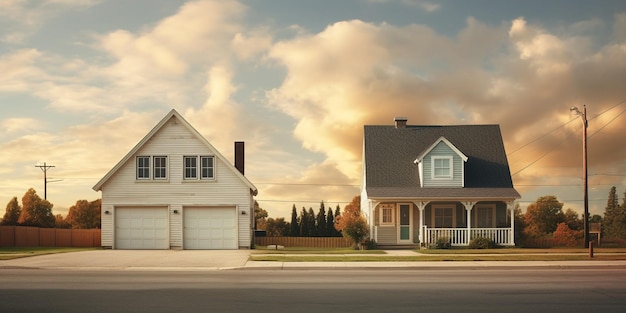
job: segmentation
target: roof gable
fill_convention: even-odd
[[[251,192],[255,195],[257,194],[257,188],[243,175],[214,147],[188,122],[173,108],[168,114],[164,116],[162,120],[140,141],[92,188],[96,191],[100,191],[105,183],[112,177],[148,142],[173,118],[174,118],[205,146],[237,176],[250,188]]]
[[[465,154],[464,154],[455,146],[448,140],[444,137],[442,136],[437,140],[429,147],[420,154],[414,162],[415,163],[419,163],[423,161],[424,157],[428,155],[438,144],[443,142],[445,144],[452,150],[465,162],[467,162],[468,158]]]

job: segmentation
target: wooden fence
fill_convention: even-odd
[[[342,237],[255,237],[255,246],[259,246],[278,245],[286,247],[307,247],[330,248],[344,248],[351,247],[350,241]]]
[[[0,226],[0,247],[101,247],[101,229],[67,229],[45,228],[18,226]]]

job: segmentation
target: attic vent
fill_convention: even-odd
[[[395,126],[397,129],[402,128],[406,128],[407,120],[409,120],[405,117],[396,117],[394,118]]]

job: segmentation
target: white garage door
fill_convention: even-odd
[[[184,249],[238,249],[237,238],[236,210],[232,207],[213,207],[211,208],[184,208],[184,233],[183,235]]]
[[[115,221],[115,249],[169,249],[169,227],[168,210],[165,206],[160,208],[117,208],[115,212],[116,216]]]

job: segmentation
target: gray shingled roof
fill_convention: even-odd
[[[407,125],[405,129],[392,126],[377,126],[365,125],[364,130],[364,164],[366,171],[366,187],[369,198],[411,198],[415,197],[436,198],[521,198],[514,188],[499,126],[495,125],[418,126]],[[448,140],[469,158],[465,165],[465,188],[420,188],[418,166],[413,162],[416,158],[442,136]]]

